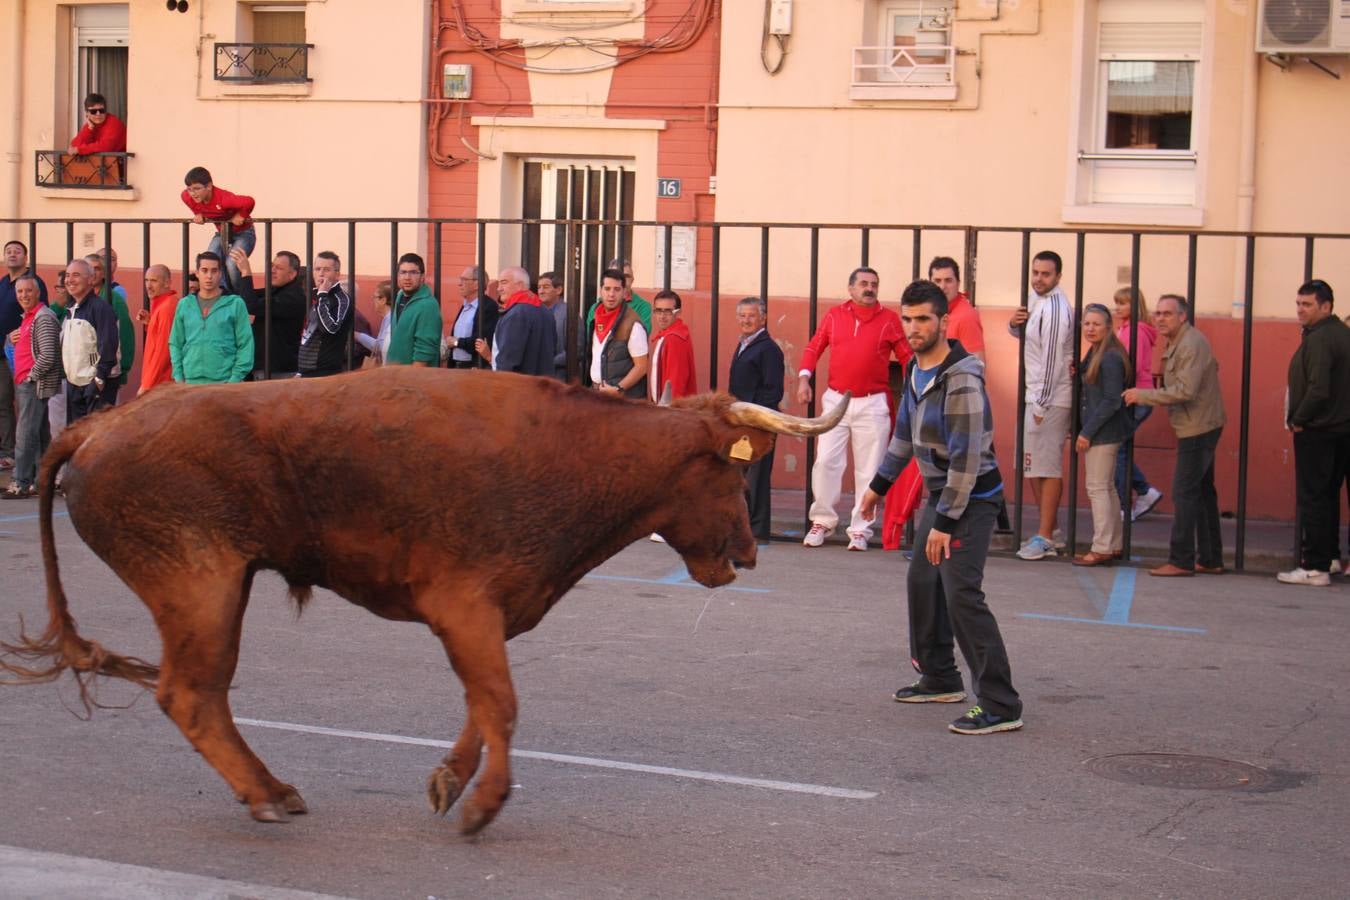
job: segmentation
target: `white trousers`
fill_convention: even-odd
[[[835,508],[840,498],[842,478],[847,465],[848,449],[851,443],[854,466],[854,500],[848,534],[871,538],[873,524],[860,516],[859,507],[863,494],[879,467],[890,439],[891,428],[888,404],[884,392],[867,397],[854,397],[840,423],[817,439],[815,463],[812,472],[813,501],[809,513],[811,521],[833,530],[838,526],[839,517]],[[820,409],[826,412],[843,399],[841,393],[828,389],[822,395]]]

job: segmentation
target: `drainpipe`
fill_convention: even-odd
[[[23,75],[24,71],[24,18],[25,0],[13,0],[5,26],[8,33],[15,36],[10,52],[9,95],[5,101],[12,116],[9,141],[6,150],[6,162],[10,168],[7,196],[4,211],[4,217],[14,219],[19,217],[20,205],[21,174],[24,169],[22,162],[22,132],[24,103]]]
[[[1258,86],[1261,57],[1255,50],[1258,24],[1258,4],[1248,3],[1247,8],[1249,26],[1244,49],[1247,59],[1243,75],[1242,111],[1239,142],[1240,149],[1236,217],[1236,229],[1240,231],[1252,231],[1254,222],[1254,207],[1256,191],[1256,174]],[[1234,297],[1230,311],[1233,318],[1241,320],[1244,316],[1243,288],[1246,272],[1246,243],[1240,237],[1234,272]]]

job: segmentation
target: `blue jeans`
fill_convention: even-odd
[[[14,481],[19,487],[28,488],[35,485],[38,461],[50,442],[50,430],[47,411],[47,400],[37,398],[37,383],[26,381],[15,386],[19,409],[17,432],[17,454]]]
[[[236,293],[240,278],[239,269],[227,253],[222,252],[223,241],[218,231],[210,243],[206,251],[220,255],[225,265],[225,280],[221,288],[227,293]],[[256,245],[256,231],[252,226],[243,231],[232,231],[230,249],[241,248],[246,255],[251,254]]]
[[[1115,486],[1120,499],[1122,509],[1129,510],[1132,505],[1127,502],[1126,481],[1126,473],[1129,447],[1133,444],[1133,435],[1153,411],[1154,407],[1138,404],[1133,407],[1133,421],[1130,439],[1121,443],[1117,452],[1115,472]],[[1133,464],[1130,476],[1134,496],[1138,497],[1151,489],[1151,485],[1137,464]]]

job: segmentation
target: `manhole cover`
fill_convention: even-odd
[[[1130,784],[1181,789],[1259,791],[1270,785],[1273,775],[1266,770],[1243,762],[1210,757],[1165,753],[1133,753],[1097,757],[1086,760],[1085,765],[1095,774],[1111,780]]]

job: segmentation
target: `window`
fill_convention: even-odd
[[[1105,221],[1082,213],[1092,206],[1162,208],[1158,215],[1137,213],[1134,220],[1164,224],[1197,224],[1199,189],[1198,102],[1205,28],[1203,0],[1089,0],[1085,28],[1077,149],[1077,168],[1070,207],[1078,211],[1065,217],[1082,221]],[[1185,221],[1167,219],[1168,207],[1196,211]]]
[[[83,100],[89,93],[96,92],[105,96],[109,113],[127,123],[127,79],[129,48],[128,8],[125,3],[75,6],[72,15],[75,71],[71,82],[73,90],[69,107],[72,138],[84,124]]]
[[[853,48],[852,96],[856,99],[954,99],[956,95],[954,79],[955,54],[951,38],[955,7],[954,0],[870,0],[864,30],[864,45]]]
[[[215,80],[219,81],[258,84],[304,84],[308,82],[308,52],[311,46],[306,43],[305,5],[292,3],[255,4],[246,8],[247,16],[242,23],[241,36],[247,42],[232,44],[216,44]]]
[[[522,217],[548,219],[633,220],[636,174],[632,160],[525,159]],[[632,258],[633,227],[597,224],[582,226],[579,252],[582,263],[581,296],[589,298],[597,295],[600,274],[613,258]],[[522,230],[522,265],[532,272],[556,271],[567,272],[567,228],[562,225],[523,225]]]

